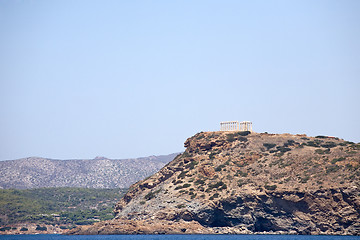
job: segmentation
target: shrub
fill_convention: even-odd
[[[184,182],[182,180],[178,180],[178,181],[173,180],[174,185],[180,184]]]
[[[277,185],[267,185],[267,184],[263,187],[265,187],[265,189],[273,191],[274,190],[277,188]]]
[[[326,173],[329,173],[338,171],[340,168],[339,166],[335,165],[330,165],[332,166],[327,166],[326,169]]]
[[[147,200],[149,200],[156,197],[156,194],[160,192],[162,190],[158,190],[154,192],[150,191],[147,195],[146,194],[144,198]]]
[[[325,150],[320,149],[316,149],[315,152],[315,153],[320,154],[329,154],[330,153],[330,149],[329,148]]]
[[[241,131],[236,133],[240,136],[246,136],[250,134],[252,132],[248,131]]]
[[[241,179],[239,180],[238,181],[238,186],[240,187],[246,184],[246,182],[245,182]]]
[[[317,138],[323,138],[321,139],[329,138],[326,136],[319,135],[319,136],[314,137]]]
[[[268,150],[276,146],[276,144],[268,143],[263,143],[263,146]]]
[[[184,185],[176,187],[175,190],[186,188],[190,187],[192,185],[188,183],[185,183]]]
[[[233,135],[235,134],[227,134],[226,138],[227,136],[227,141],[232,142],[236,140],[235,136]]]
[[[223,164],[219,165],[219,166],[215,168],[215,171],[219,172],[220,171],[224,168],[226,167],[224,166],[226,165]]]
[[[352,170],[353,168],[353,166],[352,165],[348,163],[347,165],[346,163],[346,168]]]
[[[88,220],[82,220],[74,222],[76,225],[90,225],[94,223],[94,221]]]
[[[326,142],[326,143],[321,145],[321,147],[328,148],[332,148],[337,146],[337,144],[333,142]]]
[[[7,231],[11,229],[11,227],[2,227],[1,229],[0,227],[0,231]]]
[[[237,172],[237,176],[238,175],[242,177],[247,177],[248,173],[247,172],[243,172],[240,170],[238,170]]]
[[[287,143],[287,145],[291,146],[295,144],[296,142],[293,140],[288,140]]]
[[[185,151],[182,155],[182,157],[190,157],[193,155]]]
[[[46,226],[42,227],[38,225],[35,230],[42,231],[46,231],[47,229],[47,227]]]
[[[185,208],[186,207],[185,204],[180,204],[176,206],[176,208],[181,209],[181,208]]]
[[[193,160],[187,165],[186,166],[187,168],[194,169],[194,167],[199,163],[197,161]]]
[[[220,194],[216,193],[214,195],[209,198],[209,200],[212,200],[219,197],[219,195]]]
[[[277,147],[276,147],[278,151],[282,152],[283,153],[289,151],[291,151],[291,149],[287,147],[279,146]]]
[[[336,158],[331,161],[332,164],[335,164],[337,162],[342,161],[346,159],[345,157],[339,157],[341,158]]]
[[[310,176],[306,176],[302,178],[301,178],[300,182],[302,183],[306,183],[310,178]]]
[[[177,178],[179,179],[183,179],[186,175],[188,172],[189,171],[182,171]]]
[[[23,227],[19,230],[22,231],[28,231],[28,228],[24,227]]]
[[[209,158],[212,159],[214,159],[214,156],[218,153],[212,152],[209,154]]]
[[[206,182],[204,180],[200,179],[197,180],[193,183],[196,185],[202,185]]]
[[[197,133],[198,136],[196,136],[196,139],[199,140],[205,137],[204,134],[203,135],[201,131],[198,135]]]
[[[316,147],[320,147],[319,144],[319,142],[312,141],[308,141],[306,144],[307,146]]]
[[[242,142],[246,142],[249,140],[247,138],[243,137],[239,137],[236,139]]]
[[[221,181],[218,182],[214,184],[210,184],[209,187],[209,189],[218,188],[222,187],[220,188],[222,189],[226,189],[227,187],[227,185]]]

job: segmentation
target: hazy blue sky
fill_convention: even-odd
[[[182,151],[184,140],[198,132],[218,130],[220,121],[239,120],[252,121],[255,132],[284,133],[304,133],[311,136],[329,135],[360,142],[360,0],[312,1],[244,1],[210,0],[152,1],[40,1],[0,0],[0,160],[37,156],[61,159],[78,158],[93,158],[98,155],[113,158],[123,158],[165,154]]]

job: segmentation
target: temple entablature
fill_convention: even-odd
[[[238,121],[226,121],[220,123],[220,131],[248,131],[252,132],[252,122],[248,121],[244,121],[239,123]]]

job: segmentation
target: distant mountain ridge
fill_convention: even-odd
[[[167,163],[173,160],[179,153],[174,153],[169,155],[153,156],[131,159],[108,159],[104,157],[96,157],[95,159],[59,160],[37,157],[31,157],[14,160],[0,161],[0,187],[5,189],[12,188],[20,189],[50,187],[73,187],[96,188],[127,188],[132,184],[149,176],[161,169]]]

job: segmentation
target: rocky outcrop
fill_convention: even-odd
[[[178,221],[155,220],[139,220],[119,219],[111,220],[98,223],[92,226],[85,226],[81,228],[73,229],[68,234],[94,235],[101,234],[210,234],[215,233],[210,229],[205,227],[195,221],[186,221],[182,220]]]
[[[73,230],[73,233],[100,234],[119,233],[185,233],[205,233],[269,233],[292,234],[327,234],[358,235],[360,231],[360,145],[336,138],[320,136],[314,138],[303,135],[253,133],[245,132],[207,132],[197,134],[185,141],[186,151],[177,157],[152,176],[133,185],[115,207],[115,219],[86,228]],[[165,230],[159,232],[158,224],[163,225]],[[130,228],[134,224],[140,228]]]

